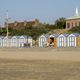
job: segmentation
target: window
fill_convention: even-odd
[[[67,28],[70,28],[70,23],[67,23]]]
[[[73,21],[72,23],[72,28],[73,26]]]
[[[75,22],[75,28],[77,26],[77,22]]]

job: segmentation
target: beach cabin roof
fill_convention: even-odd
[[[65,35],[64,34],[60,34],[60,35],[57,36],[59,37],[65,37]]]
[[[52,34],[48,37],[52,38],[50,37],[54,38],[55,36],[56,35]]]
[[[66,37],[68,37],[70,35],[68,34],[62,34]]]
[[[77,33],[72,33],[77,37],[80,35]]]
[[[5,35],[4,39],[8,39],[7,35],[6,37]]]
[[[68,34],[61,34],[56,37],[66,37],[70,35]]]
[[[17,39],[17,36],[13,36],[12,39],[16,39],[15,38]]]
[[[45,35],[43,34],[39,37],[45,37]]]
[[[23,38],[27,39],[28,38],[33,38],[30,36],[23,35],[18,38]]]
[[[69,35],[69,37],[72,36],[78,37],[80,35],[77,33],[73,33]]]
[[[25,38],[23,35],[18,38]]]
[[[48,38],[50,36],[47,34],[43,34],[39,36],[39,38],[42,37]]]
[[[12,37],[13,36],[8,36],[8,39],[11,39]]]
[[[44,34],[44,35],[47,39],[49,36],[49,34]]]
[[[17,39],[21,38],[19,37],[21,36],[16,36]]]
[[[4,39],[4,36],[0,36],[0,39]]]
[[[74,36],[75,37],[77,36],[73,34],[70,34],[68,37]]]

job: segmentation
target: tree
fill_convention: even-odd
[[[60,18],[55,21],[55,25],[57,28],[58,29],[64,29],[66,26],[66,19],[63,17]]]

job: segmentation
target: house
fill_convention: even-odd
[[[67,38],[68,34],[60,34],[57,38],[57,47],[66,47],[67,45]]]
[[[74,16],[72,17],[67,18],[66,21],[66,29],[70,29],[74,27],[80,26],[80,17],[79,12],[77,7],[76,10],[76,11]]]
[[[46,34],[42,34],[41,37],[40,35],[38,41],[39,47],[43,47],[47,46],[47,35]]]
[[[8,27],[13,29],[20,30],[25,29],[32,26],[34,27],[38,27],[40,23],[38,19],[36,19],[32,21],[25,21],[19,22],[21,21],[15,21],[11,23],[8,23]],[[6,21],[4,26],[6,27],[7,25]]]
[[[67,38],[67,47],[77,47],[77,42],[78,34],[70,34]]]

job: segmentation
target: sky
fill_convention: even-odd
[[[0,25],[1,25],[3,24],[5,20],[4,20],[6,15],[6,11],[8,10],[9,22],[17,20],[18,21],[25,21],[23,20],[29,21],[33,20],[38,19],[41,21],[39,22],[45,23],[49,23],[53,24],[57,18],[58,19],[60,17],[64,17],[66,18],[74,15],[75,14],[75,10],[77,6],[78,7],[80,11],[80,0],[0,0]]]

